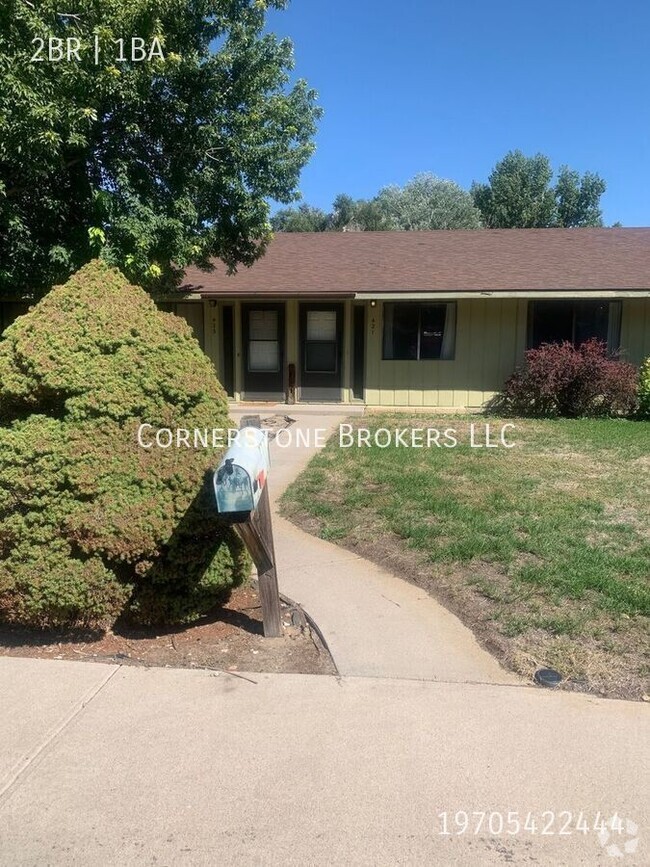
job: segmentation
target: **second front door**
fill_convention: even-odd
[[[342,360],[343,304],[311,303],[300,305],[300,401],[340,401],[342,397]]]

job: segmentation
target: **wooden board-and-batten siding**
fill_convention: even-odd
[[[625,298],[623,302],[621,324],[621,342],[622,358],[639,366],[645,358],[650,357],[650,298]]]
[[[366,404],[373,406],[462,408],[480,406],[498,391],[525,351],[527,328],[527,302],[523,299],[489,299],[458,299],[457,306],[456,337],[454,358],[448,360],[391,361],[382,359],[383,305],[380,301],[369,312],[368,335],[368,352],[366,376]]]
[[[370,407],[475,408],[484,405],[501,387],[525,352],[528,326],[528,299],[500,298],[457,299],[456,346],[453,360],[392,361],[382,359],[383,302],[378,299],[374,307],[368,302],[345,300],[342,403],[353,402],[352,383],[352,313],[354,305],[364,305],[366,314],[365,379],[364,402]],[[188,321],[201,345],[214,364],[218,376],[222,376],[224,367],[222,337],[220,332],[221,314],[223,305],[232,307],[234,331],[234,397],[237,401],[242,395],[241,300],[229,298],[210,301],[200,299],[160,304],[166,310],[172,309]],[[637,365],[650,355],[650,297],[626,298],[622,302],[621,341],[622,357]],[[286,299],[286,364],[299,364],[299,299]],[[8,327],[15,317],[27,311],[27,305],[0,301],[0,326]]]
[[[370,407],[477,408],[485,404],[501,387],[525,353],[528,328],[528,300],[519,298],[491,298],[457,299],[456,347],[453,360],[390,361],[382,359],[383,317],[383,302],[378,299],[374,307],[365,301],[366,313],[365,403]],[[637,364],[650,355],[650,298],[624,298],[623,302],[621,328],[621,345],[624,358]],[[205,320],[205,349],[220,376],[223,363],[219,331],[219,307],[225,303],[234,307],[236,367],[235,374],[235,399],[241,396],[241,365],[242,361],[240,299],[219,300],[215,303],[196,301],[203,309]],[[286,299],[286,363],[297,364],[299,356],[298,303],[297,299]],[[343,402],[351,402],[351,319],[353,302],[345,301],[344,374]],[[189,318],[196,329],[198,310]],[[183,313],[187,305],[179,305]]]

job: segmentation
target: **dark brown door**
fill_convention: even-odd
[[[342,375],[343,304],[310,303],[300,305],[300,340],[301,350],[300,373],[300,399],[304,401],[341,401]]]
[[[283,304],[247,304],[242,306],[243,341],[244,393],[250,399],[282,399],[284,392],[284,343],[285,321]]]

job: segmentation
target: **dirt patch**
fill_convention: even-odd
[[[597,630],[598,635],[582,636],[578,640],[565,635],[551,635],[545,630],[533,629],[509,641],[507,650],[510,668],[525,675],[541,667],[549,667],[559,671],[567,677],[565,687],[602,696],[636,700],[643,699],[649,692],[647,660],[644,680],[642,656],[630,652],[631,643],[639,647],[647,636],[646,626],[638,622],[631,622],[629,630],[622,634],[603,629]]]
[[[605,516],[612,525],[629,525],[635,528],[642,529],[644,525],[640,516],[638,510],[628,505],[623,505],[619,503],[606,503],[604,510]]]
[[[237,672],[275,672],[322,674],[336,673],[330,655],[308,623],[301,608],[282,603],[283,636],[278,638],[264,638],[259,597],[255,583],[251,582],[232,593],[230,600],[211,615],[191,626],[174,629],[118,627],[104,634],[69,631],[39,631],[0,623],[0,655],[52,659],[66,659],[158,667],[185,668],[207,668]]]

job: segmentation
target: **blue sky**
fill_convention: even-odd
[[[297,74],[317,90],[325,112],[317,138],[317,151],[303,173],[300,186],[305,201],[329,209],[336,194],[343,191],[355,197],[370,197],[388,183],[402,184],[419,171],[430,171],[468,188],[473,180],[485,180],[496,161],[511,149],[548,154],[556,170],[563,162],[580,171],[597,171],[609,185],[602,202],[606,225],[618,220],[627,226],[650,225],[650,4],[645,0],[538,0],[401,0],[293,0],[286,11],[269,14],[269,29],[294,41]]]

